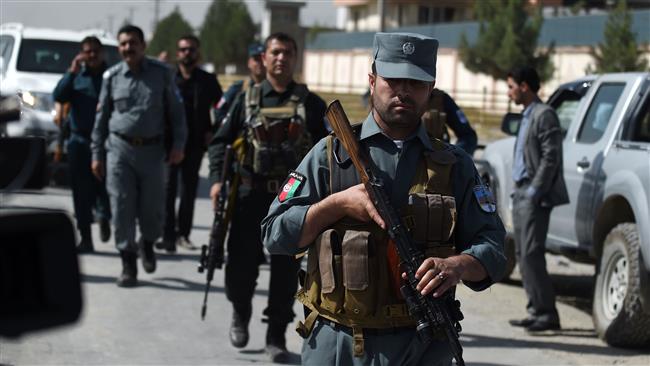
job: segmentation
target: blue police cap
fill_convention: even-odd
[[[382,33],[380,32],[375,34],[373,48],[373,58],[378,75],[387,78],[403,78],[419,80],[431,82],[435,80],[436,72],[436,63],[438,44],[436,39],[413,33]]]
[[[259,43],[253,43],[248,46],[248,56],[251,57],[259,55],[263,53],[265,49],[263,45]]]

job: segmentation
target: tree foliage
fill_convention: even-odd
[[[249,14],[247,7],[242,1],[232,0],[213,0],[206,13],[200,34],[200,38],[202,45],[202,51],[205,60],[214,64],[216,70],[222,71],[226,64],[230,64],[245,65],[247,58],[247,48],[249,44],[253,42],[257,30]]]
[[[468,70],[489,75],[496,79],[505,80],[509,71],[515,67],[526,65],[536,68],[542,81],[548,80],[552,75],[554,68],[550,58],[554,50],[554,44],[550,45],[546,51],[539,51],[537,45],[538,39],[543,23],[543,19],[540,8],[532,8],[532,16],[526,8],[527,0],[491,0],[491,1],[475,1],[475,13],[479,23],[479,29],[477,41],[474,45],[470,45],[464,33],[459,44],[459,51],[461,59]]]
[[[612,72],[643,71],[647,70],[648,62],[645,58],[643,52],[638,46],[636,40],[636,34],[631,31],[632,20],[631,15],[628,10],[626,0],[620,0],[614,10],[610,12],[605,26],[603,42],[599,43],[597,48],[591,47],[590,53],[595,62],[595,70],[588,68],[587,72],[605,73]]]
[[[179,10],[178,6],[176,6],[172,13],[159,21],[155,29],[153,38],[149,44],[147,51],[148,55],[157,56],[164,51],[171,57],[176,54],[177,41],[181,37],[188,34],[193,34],[192,26],[183,18]]]

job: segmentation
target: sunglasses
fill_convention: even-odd
[[[194,47],[185,47],[183,48],[178,48],[178,51],[182,53],[187,52],[194,52],[198,49]]]

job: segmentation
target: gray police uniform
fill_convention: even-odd
[[[164,212],[165,148],[163,143],[166,119],[171,123],[171,131],[173,135],[173,148],[182,151],[186,142],[187,130],[181,97],[172,78],[172,71],[168,66],[156,60],[144,58],[139,72],[133,73],[125,62],[121,62],[106,71],[97,109],[96,121],[92,136],[92,146],[93,160],[106,161],[107,187],[111,201],[116,247],[121,251],[137,251],[135,244],[135,223],[137,218],[140,228],[142,238],[147,241],[154,241],[161,236]]]
[[[385,186],[391,205],[401,212],[409,206],[409,193],[423,157],[441,152],[450,159],[444,164],[453,164],[446,173],[436,172],[432,175],[450,174],[449,194],[455,199],[456,220],[452,235],[455,252],[470,255],[482,264],[488,275],[483,281],[464,284],[476,291],[483,290],[502,277],[506,261],[503,250],[505,232],[488,189],[482,184],[471,158],[461,149],[437,140],[433,142],[421,123],[412,136],[402,141],[394,141],[382,132],[371,112],[361,127],[359,138],[361,146],[367,150]],[[350,328],[342,323],[350,323],[354,315],[346,313],[344,304],[343,311],[334,315],[322,312],[310,302],[302,302],[313,311],[300,329],[309,329],[315,311],[318,317],[303,343],[302,360],[303,364],[328,365],[451,365],[452,356],[446,341],[437,340],[425,346],[418,341],[413,322],[400,328]],[[279,196],[274,199],[267,216],[262,222],[262,238],[267,249],[274,254],[295,255],[301,251],[297,246],[309,207],[327,197],[332,190],[344,189],[354,183],[348,181],[344,187],[332,187],[341,177],[329,168],[341,170],[346,161],[338,162],[338,156],[329,156],[327,140],[321,140],[307,155],[288,179]],[[435,58],[438,41],[415,34],[377,33],[375,37],[374,61],[378,75],[387,78],[406,78],[431,82],[435,77]],[[392,324],[391,315],[377,309],[367,316]],[[387,282],[372,277],[364,283],[369,289]],[[371,255],[369,243],[367,252],[360,262],[369,263]],[[354,308],[352,314],[360,313],[360,308]],[[345,263],[345,254],[341,254],[341,261]],[[303,292],[298,292],[299,298],[304,298]],[[314,262],[320,263],[320,254]],[[377,267],[382,262],[375,260]],[[334,317],[342,322],[333,322]]]
[[[463,150],[448,144],[447,148],[456,158],[452,176],[458,217],[455,240],[457,252],[468,254],[479,259],[490,277],[481,283],[464,283],[475,291],[483,290],[502,277],[505,261],[502,245],[505,233],[501,222],[493,207],[487,206],[476,194],[483,186],[471,159]],[[418,364],[422,363],[431,364],[431,360],[447,360],[443,364],[450,364],[451,356],[445,343],[435,342],[431,347],[423,348],[416,340],[415,330],[380,336],[367,335],[365,341],[366,354],[361,358],[340,359],[351,354],[353,336],[336,330],[326,323],[318,322],[309,338],[303,344],[303,364],[334,364],[336,359],[342,364],[404,364]],[[306,213],[311,205],[324,199],[330,192],[330,178],[326,142],[322,139],[309,153],[295,171],[305,177],[294,195],[283,202],[276,198],[271,205],[268,216],[262,221],[262,235],[266,248],[273,254],[295,255],[300,252],[296,245],[299,241]],[[425,151],[433,149],[424,127],[420,126],[415,135],[404,141],[402,148],[382,133],[371,113],[363,124],[360,135],[360,142],[368,148],[372,159],[379,169],[394,207],[403,207],[408,199],[409,188],[420,157]]]

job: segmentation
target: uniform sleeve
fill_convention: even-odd
[[[93,160],[101,161],[105,161],[105,157],[106,153],[105,148],[105,142],[109,132],[108,123],[114,108],[111,93],[111,79],[107,71],[104,75],[99,98],[98,101],[94,125],[91,137],[91,148]]]
[[[262,221],[261,225],[262,241],[267,249],[271,254],[294,255],[304,250],[296,247],[301,235],[306,213],[311,205],[324,199],[329,193],[329,175],[326,152],[326,142],[324,138],[314,146],[298,166],[295,171],[304,177],[304,181],[300,185],[294,195],[283,202],[276,196],[271,205],[268,214]]]
[[[67,71],[59,81],[53,91],[53,99],[58,102],[63,103],[69,102],[72,96],[74,82],[76,75]]]
[[[455,237],[456,245],[460,252],[474,257],[482,264],[489,276],[484,280],[479,282],[464,282],[467,286],[476,291],[481,291],[502,278],[505,270],[506,262],[503,247],[505,236],[505,230],[497,212],[488,212],[482,208],[475,193],[475,187],[480,187],[482,183],[470,157],[462,151],[457,151],[458,160],[455,165],[453,174],[457,212],[457,225]]]
[[[469,121],[464,113],[447,93],[443,93],[444,97],[443,98],[444,107],[447,118],[447,124],[452,131],[453,131],[457,138],[456,146],[460,147],[471,156],[474,152],[477,146],[477,135],[471,126]]]
[[[173,75],[171,71],[165,70],[168,79],[166,84],[165,93],[165,99],[168,105],[167,110],[169,114],[167,117],[171,119],[171,123],[173,135],[173,144],[172,148],[176,150],[183,150],[185,146],[188,134],[186,121],[185,120],[185,113],[181,95],[173,78]]]
[[[325,114],[327,106],[323,100],[315,94],[310,92],[305,102],[307,118],[307,128],[311,135],[314,145],[316,143],[328,134],[328,124],[325,118]]]
[[[225,150],[227,145],[232,143],[243,131],[244,121],[245,116],[244,109],[244,97],[238,97],[235,101],[222,123],[213,137],[208,147],[209,169],[209,179],[212,184],[220,180],[220,176],[223,169],[223,159]]]
[[[243,82],[236,82],[231,85],[227,90],[220,98],[214,109],[214,122],[217,129],[218,128],[230,109],[234,100],[243,87]]]

